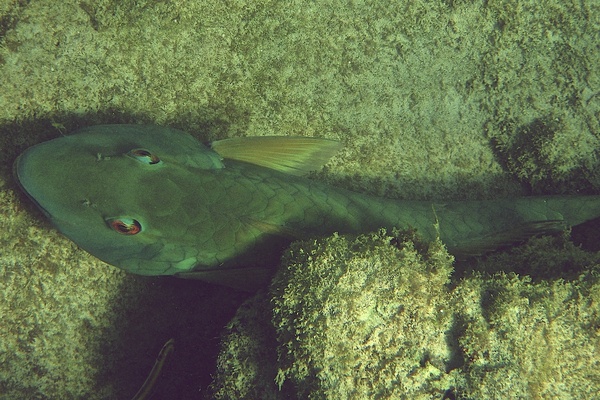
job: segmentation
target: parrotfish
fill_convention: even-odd
[[[425,240],[441,239],[450,253],[462,258],[484,253],[535,234],[555,232],[600,216],[600,196],[559,196],[529,197],[482,201],[404,201],[381,198],[332,187],[304,176],[309,171],[320,167],[341,147],[338,141],[301,137],[244,137],[216,141],[209,147],[183,131],[165,127],[137,125],[100,125],[82,129],[75,133],[33,146],[19,156],[14,165],[14,173],[22,188],[61,233],[97,258],[131,273],[145,275],[171,275],[187,278],[195,278],[236,287],[250,288],[267,279],[283,250],[293,240],[335,233],[363,233],[384,228],[413,229]]]

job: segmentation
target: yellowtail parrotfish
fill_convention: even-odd
[[[20,155],[14,165],[14,173],[22,188],[61,233],[97,258],[131,273],[143,275],[173,275],[250,289],[267,280],[284,248],[293,240],[334,233],[361,233],[386,228],[413,229],[425,240],[441,239],[451,253],[462,258],[484,253],[536,234],[557,232],[600,216],[600,196],[543,196],[481,201],[405,201],[381,198],[332,187],[303,175],[320,167],[341,148],[338,141],[303,137],[246,137],[221,140],[207,146],[183,131],[166,127],[139,125],[100,125],[84,128],[75,133],[33,146]]]

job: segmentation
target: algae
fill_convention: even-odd
[[[563,260],[569,259],[587,269],[570,280],[559,278],[534,282],[528,277],[509,272],[489,273],[475,272],[451,285],[452,259],[438,241],[425,248],[407,238],[399,240],[380,232],[355,238],[337,236],[294,244],[284,256],[282,268],[272,283],[270,299],[263,293],[238,310],[238,317],[232,321],[220,356],[221,364],[212,387],[218,398],[237,398],[241,392],[251,398],[391,398],[429,399],[434,398],[591,398],[600,391],[599,353],[600,303],[600,254],[589,254],[572,245],[561,253]],[[538,252],[536,262],[555,265],[553,248],[546,239],[532,239],[514,259],[518,262],[528,258],[529,247],[550,250],[545,256]],[[241,344],[258,343],[271,328],[265,321],[269,314],[275,327],[277,342],[257,350],[252,345],[241,349]],[[487,261],[510,268],[512,259],[504,258]],[[240,382],[241,368],[254,373]],[[251,317],[261,315],[258,325]]]
[[[594,192],[600,185],[597,164],[598,136],[600,9],[598,2],[474,1],[418,1],[403,3],[325,1],[320,3],[259,1],[254,2],[69,0],[62,2],[2,0],[0,4],[0,282],[2,290],[0,337],[0,396],[4,398],[107,398],[134,394],[165,340],[177,335],[173,362],[157,395],[193,397],[208,385],[218,346],[217,333],[244,296],[206,286],[138,279],[126,276],[92,259],[58,236],[18,191],[10,173],[13,160],[26,147],[94,123],[158,123],[180,128],[207,140],[243,135],[291,134],[336,138],[346,147],[317,178],[352,189],[397,198],[431,199],[490,198],[531,193]],[[593,263],[567,269],[582,275]],[[527,278],[526,261],[517,268],[522,280]],[[532,250],[529,260],[538,260],[544,249]],[[508,263],[498,263],[497,271],[513,271]],[[531,129],[540,120],[550,131]],[[460,319],[449,332],[461,332]],[[545,248],[562,254],[563,246]],[[523,153],[520,146],[537,151]],[[449,359],[458,365],[460,357]]]
[[[289,381],[296,389],[299,398],[335,398],[388,398],[407,397],[414,398],[421,393],[430,396],[439,391],[440,386],[448,390],[453,382],[445,372],[445,366],[453,356],[446,336],[451,327],[453,315],[446,288],[452,269],[452,258],[436,243],[424,254],[417,253],[413,242],[401,242],[398,249],[388,243],[393,239],[383,232],[370,236],[361,236],[353,241],[336,236],[310,244],[296,245],[286,254],[282,269],[273,281],[272,317],[278,336],[279,371],[275,379],[280,388]]]

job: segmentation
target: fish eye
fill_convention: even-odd
[[[136,148],[138,149],[133,149],[128,152],[127,155],[143,163],[150,165],[160,164],[161,162],[160,158],[156,155],[146,149],[140,148]]]
[[[112,229],[118,233],[125,235],[135,235],[141,232],[142,228],[141,224],[136,220],[132,218],[110,218],[106,220],[108,224]]]

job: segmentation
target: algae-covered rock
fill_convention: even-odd
[[[572,282],[557,281],[532,284],[528,277],[519,277],[513,274],[496,276],[492,279],[473,278],[462,283],[455,293],[458,297],[462,298],[466,329],[459,338],[466,362],[462,370],[468,382],[463,389],[468,398],[594,398],[600,391],[599,351],[600,345],[600,286],[597,273],[583,275],[578,281]]]
[[[444,371],[453,354],[446,337],[453,324],[447,285],[452,270],[451,259],[440,245],[434,245],[425,253],[419,253],[411,241],[401,243],[399,248],[390,245],[391,238],[382,232],[376,235],[362,236],[353,241],[345,237],[334,236],[307,247],[294,246],[286,256],[286,265],[273,283],[273,321],[278,334],[280,363],[277,381],[280,387],[291,383],[296,387],[300,396],[312,395],[316,398],[353,397],[367,398],[430,395],[449,389],[453,381]]]
[[[495,29],[489,33],[490,49],[482,57],[482,80],[488,92],[483,101],[492,112],[486,126],[485,133],[495,145],[496,156],[514,176],[535,193],[588,190],[599,184],[598,166],[599,128],[598,109],[600,105],[597,88],[600,77],[598,68],[590,68],[586,65],[598,65],[600,54],[596,46],[599,30],[589,28],[597,25],[598,3],[593,1],[580,3],[558,1],[542,2],[507,0],[487,3],[486,10],[495,20]]]
[[[413,399],[450,398],[589,398],[600,391],[600,374],[597,369],[600,359],[600,285],[598,281],[600,255],[587,253],[572,245],[564,244],[561,259],[548,250],[556,247],[555,239],[536,239],[512,252],[516,264],[523,263],[536,251],[538,263],[554,261],[557,266],[567,259],[586,268],[570,281],[559,279],[532,279],[512,272],[492,274],[476,272],[452,283],[452,259],[438,242],[426,247],[408,237],[397,239],[380,232],[355,238],[337,236],[294,244],[284,258],[283,266],[272,284],[270,302],[264,293],[238,310],[238,316],[230,325],[220,357],[220,368],[212,387],[221,398],[290,398],[409,398]],[[503,264],[509,270],[511,260],[505,255],[492,257],[477,267],[493,269]],[[270,315],[275,329],[275,339],[268,321]]]
[[[492,275],[476,274],[468,279],[463,279],[454,291],[464,330],[458,338],[466,363],[463,370],[468,382],[463,391],[472,398],[594,398],[600,391],[600,303],[600,253],[586,253],[568,241],[565,236],[536,238],[508,252],[493,255],[479,265],[480,269],[503,271]]]

